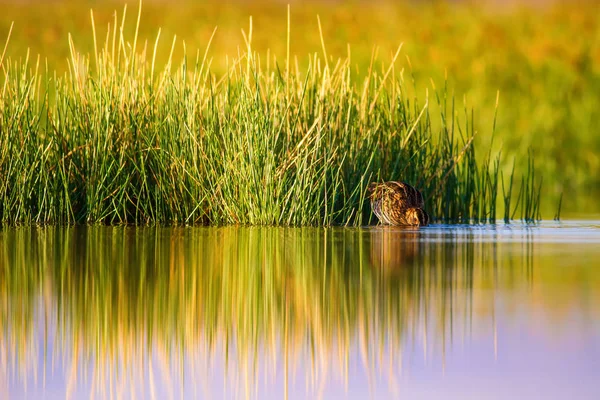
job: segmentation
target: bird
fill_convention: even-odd
[[[390,225],[426,226],[429,222],[429,216],[424,209],[424,200],[421,192],[409,184],[404,182],[396,181],[390,181],[381,183],[373,182],[369,184],[368,189],[372,209],[382,225]]]

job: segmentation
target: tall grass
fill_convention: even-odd
[[[2,96],[0,103],[0,220],[6,224],[117,223],[178,223],[299,225],[368,224],[372,219],[365,191],[369,181],[399,179],[413,183],[424,192],[428,209],[436,219],[448,222],[495,221],[500,178],[499,157],[490,153],[479,163],[474,142],[473,111],[465,104],[458,106],[446,87],[420,98],[407,94],[415,92],[410,70],[397,70],[395,62],[401,51],[401,47],[385,66],[374,57],[363,81],[355,79],[350,56],[336,60],[327,56],[325,37],[321,36],[322,47],[304,67],[288,52],[284,61],[259,54],[252,49],[252,24],[245,35],[246,48],[228,61],[227,72],[220,76],[211,73],[210,40],[205,50],[178,62],[171,57],[161,70],[155,63],[161,30],[154,44],[138,43],[137,28],[130,41],[124,36],[125,16],[110,23],[104,43],[97,38],[92,18],[95,51],[91,56],[79,54],[70,35],[69,40],[71,54],[68,73],[61,77],[37,60],[3,61]],[[539,219],[539,203],[532,165],[522,180],[521,219]],[[438,103],[440,115],[430,113],[432,100]],[[504,204],[511,204],[512,192],[504,192]]]
[[[568,218],[600,212],[600,157],[600,141],[594,117],[600,106],[600,33],[600,19],[595,18],[598,1],[568,1],[520,2],[522,7],[511,7],[497,1],[459,2],[417,2],[409,0],[366,2],[328,2],[310,0],[294,3],[290,14],[291,28],[289,47],[299,57],[301,70],[306,69],[308,53],[322,47],[316,15],[320,15],[323,36],[326,40],[328,56],[336,58],[347,55],[347,44],[351,43],[353,79],[362,79],[368,73],[373,47],[379,48],[379,59],[389,60],[386,55],[394,52],[399,42],[405,43],[397,63],[398,69],[407,65],[404,55],[411,56],[419,95],[421,99],[431,77],[440,86],[446,72],[449,77],[449,90],[461,99],[465,96],[476,109],[473,129],[479,131],[475,143],[486,148],[489,144],[496,92],[501,91],[495,142],[502,145],[501,173],[509,177],[514,159],[517,172],[515,193],[521,180],[520,171],[526,171],[529,149],[535,152],[538,171],[544,176],[542,212],[549,217],[554,215],[561,191],[570,195],[563,198],[562,215]],[[267,0],[222,2],[217,0],[196,1],[182,0],[176,2],[154,1],[145,3],[138,38],[138,50],[149,40],[148,51],[152,55],[157,26],[163,26],[162,39],[157,48],[156,67],[161,69],[169,60],[172,33],[177,33],[178,43],[174,48],[172,58],[177,66],[184,54],[182,38],[193,55],[197,47],[203,50],[214,27],[219,25],[209,53],[214,59],[210,66],[212,73],[223,74],[227,66],[227,55],[236,55],[239,46],[246,50],[240,31],[252,14],[256,28],[252,36],[252,48],[264,56],[269,50],[281,60],[286,59],[286,6],[279,1]],[[67,37],[69,32],[75,37],[78,51],[93,54],[94,42],[81,2],[70,0],[51,1],[34,0],[25,2],[3,2],[0,23],[0,43],[12,22],[16,21],[7,55],[15,59],[24,58],[25,48],[30,48],[33,57],[41,53],[50,68],[65,73],[70,52]],[[98,43],[104,42],[107,23],[113,21],[114,1],[94,3]],[[137,25],[129,22],[124,27],[124,36],[132,38]],[[435,129],[439,129],[437,117],[432,119]],[[408,84],[405,88],[412,95],[412,88]]]

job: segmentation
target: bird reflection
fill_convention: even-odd
[[[370,231],[370,256],[371,264],[373,268],[387,274],[395,274],[418,263],[419,259],[419,237],[420,233],[418,228],[409,228],[384,226],[373,227]]]

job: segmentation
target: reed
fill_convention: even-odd
[[[432,88],[440,112],[433,114],[428,91],[421,97],[408,94],[416,91],[411,71],[396,69],[400,48],[386,65],[374,57],[363,80],[357,79],[349,56],[338,60],[328,57],[323,35],[321,52],[313,54],[303,68],[288,52],[285,63],[252,50],[252,20],[245,36],[246,48],[230,59],[224,75],[211,73],[210,40],[204,52],[176,61],[172,56],[177,41],[172,42],[171,55],[163,69],[155,64],[160,29],[154,45],[138,44],[141,3],[133,38],[124,37],[125,13],[109,25],[104,43],[97,41],[93,17],[94,54],[78,54],[73,38],[69,35],[70,53],[69,72],[62,76],[28,57],[19,62],[2,59],[2,95],[0,101],[0,221],[5,224],[150,223],[284,225],[365,225],[372,220],[365,189],[370,181],[400,179],[413,183],[425,193],[427,207],[435,219],[446,222],[495,222],[500,181],[499,154],[479,158],[475,140],[474,113],[464,101],[460,112],[446,86],[439,92]],[[539,196],[535,196],[535,172],[532,164],[523,179],[524,193],[520,206],[522,220],[539,220]],[[512,191],[504,194],[504,206],[511,203]]]

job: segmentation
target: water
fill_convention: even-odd
[[[505,399],[509,398],[600,399],[600,222],[578,221],[536,225],[434,226],[418,230],[377,227],[363,229],[271,228],[136,228],[132,227],[6,228],[0,230],[0,399],[124,398],[306,398]]]

